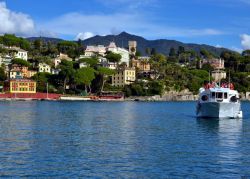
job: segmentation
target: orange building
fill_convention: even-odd
[[[5,85],[5,91],[9,91],[11,93],[36,93],[36,82],[32,80],[28,79],[10,79],[10,81],[6,82]]]
[[[20,71],[22,74],[23,78],[26,78],[28,75],[28,67],[17,64],[13,64],[11,67],[11,70],[16,71]]]

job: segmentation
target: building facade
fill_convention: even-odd
[[[5,86],[5,91],[9,91],[11,93],[36,93],[36,82],[32,80],[26,79],[11,79]]]
[[[225,71],[221,70],[215,70],[211,72],[212,77],[216,83],[217,82],[218,82],[222,80],[222,79],[226,79],[227,76]]]
[[[51,69],[50,65],[49,65],[45,63],[39,63],[38,68],[38,72],[44,72],[51,73]]]
[[[121,59],[120,63],[126,63],[128,67],[129,65],[129,51],[123,48],[117,47],[115,43],[113,42],[112,41],[106,49],[106,51],[108,51],[118,54],[120,54],[122,58]]]
[[[150,67],[149,58],[151,57],[140,57],[137,59],[132,59],[131,62],[131,66],[135,68],[138,68],[140,72],[148,72],[150,71]]]
[[[16,78],[20,79],[23,78],[23,75],[21,71],[20,70],[16,70],[12,69],[10,72],[9,77],[11,79],[18,79]]]
[[[136,72],[134,68],[122,68],[124,69],[119,69],[116,74],[112,75],[112,86],[122,87],[126,85],[129,85],[135,82],[136,78]]]
[[[106,47],[102,45],[97,45],[99,46],[87,46],[86,50],[85,51],[85,56],[89,57],[96,56],[94,55],[98,54],[102,56],[104,56],[106,52]]]
[[[21,72],[22,75],[21,76],[22,78],[28,78],[28,67],[21,65],[17,64],[13,64],[12,66],[11,64],[10,74],[10,78],[13,77],[14,77],[15,73],[16,72]],[[17,73],[15,74],[19,75]],[[21,77],[20,76],[18,77],[17,78]]]

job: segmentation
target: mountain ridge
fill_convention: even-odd
[[[203,44],[189,43],[185,43],[175,40],[161,39],[151,40],[147,40],[146,38],[139,36],[127,33],[128,32],[121,32],[120,34],[116,35],[109,35],[103,36],[97,35],[82,41],[82,44],[86,46],[89,45],[103,45],[107,46],[110,42],[114,41],[118,47],[128,48],[128,41],[137,41],[137,50],[141,52],[142,55],[146,55],[146,48],[151,48],[149,49],[155,48],[156,52],[161,53],[165,55],[169,55],[170,48],[175,48],[176,52],[177,51],[179,46],[183,46],[186,50],[193,50],[199,53],[201,49],[205,49],[217,56],[221,56],[219,55],[224,51],[233,51],[226,48],[221,48],[215,47],[211,45]],[[56,38],[40,37],[31,37],[26,40],[33,41],[37,39],[42,39],[47,42],[50,41],[54,43],[56,43],[62,41],[63,39]]]

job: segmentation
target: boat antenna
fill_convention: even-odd
[[[210,82],[210,69],[209,71],[209,84]]]

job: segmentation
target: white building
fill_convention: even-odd
[[[105,50],[110,51],[114,53],[120,54],[122,56],[121,61],[121,63],[125,62],[127,65],[128,67],[129,63],[129,51],[123,48],[117,47],[115,43],[116,42],[111,42],[107,48],[107,49]]]
[[[94,56],[97,54],[102,55],[100,56],[104,56],[106,52],[106,50],[105,46],[101,45],[97,45],[99,46],[87,46],[86,50],[85,51],[85,56],[89,57]]]
[[[57,58],[55,58],[54,61],[54,66],[55,68],[61,63],[61,59]]]
[[[88,66],[85,62],[81,62],[80,64],[79,62],[79,68],[83,68]]]
[[[85,54],[84,56],[80,56],[80,58],[84,58],[94,56],[97,54],[99,54],[101,56],[105,56],[106,52],[108,51],[119,54],[122,56],[121,61],[121,63],[125,62],[128,66],[129,64],[129,51],[123,48],[117,47],[115,43],[113,42],[112,41],[109,45],[109,46],[106,47],[102,45],[94,46],[87,46],[86,51],[85,49]]]
[[[13,54],[13,58],[19,58],[27,61],[28,59],[28,52],[18,47],[7,47],[6,49],[10,50],[8,51],[13,51],[14,53]]]
[[[44,72],[51,73],[51,69],[50,65],[49,65],[45,63],[39,63],[38,68],[38,72]]]
[[[55,68],[60,64],[62,60],[72,61],[72,57],[71,59],[67,54],[60,53],[53,61],[54,61],[54,66]]]

